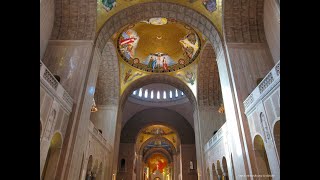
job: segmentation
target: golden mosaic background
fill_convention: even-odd
[[[211,13],[206,9],[201,0],[195,0],[197,1],[191,3],[187,0],[162,0],[162,2],[170,2],[180,4],[186,6],[195,10],[202,14],[212,21],[215,26],[216,26],[218,31],[221,33],[222,31],[222,0],[218,0],[216,1],[217,5],[217,9],[213,12]],[[116,6],[112,8],[109,12],[106,11],[102,4],[101,0],[97,0],[98,5],[97,6],[97,32],[98,32],[106,21],[113,15],[121,10],[131,6],[139,3],[150,2],[157,2],[159,1],[151,0],[117,0],[116,2]]]

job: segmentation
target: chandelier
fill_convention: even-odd
[[[225,109],[224,110],[224,106],[225,105],[221,104],[218,110],[219,113],[222,114],[224,113]]]
[[[94,98],[93,99],[93,103],[91,108],[91,112],[97,112],[98,110],[97,106],[96,106]]]

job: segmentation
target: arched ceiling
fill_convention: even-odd
[[[198,95],[198,102],[199,106],[218,106],[222,103],[223,103],[220,80],[216,58],[212,45],[208,43],[204,46],[199,63],[198,70],[198,89],[197,87]]]
[[[188,102],[189,101],[185,94],[183,92],[176,88],[170,85],[161,83],[152,83],[134,90],[133,92],[128,99],[130,101],[136,104],[139,104],[147,106],[163,107],[176,105]]]
[[[51,39],[56,40],[94,40],[96,33],[97,9],[97,5],[96,0],[79,0],[75,1],[61,0],[55,0],[55,11],[54,24],[51,36]]]
[[[135,143],[137,139],[138,134],[142,128],[147,126],[156,124],[159,125],[164,125],[176,130],[177,134],[180,139],[182,144],[194,144],[195,140],[194,131],[192,127],[185,118],[184,118],[178,113],[171,110],[160,108],[154,108],[152,109],[147,109],[137,113],[126,123],[122,129],[121,133],[120,142],[123,143]]]
[[[263,12],[264,0],[224,0],[224,29],[227,43],[261,43],[266,42],[263,20]]]
[[[223,4],[221,0],[208,0],[205,6],[203,0],[167,0],[167,2],[151,3],[155,0],[112,0],[107,2],[115,2],[108,5],[109,9],[101,3],[106,0],[81,0],[75,1],[59,0],[55,0],[55,11],[54,24],[51,36],[52,40],[94,40],[103,28],[104,24],[113,16],[121,12],[121,20],[116,23],[126,25],[133,21],[142,17],[164,17],[180,19],[186,19],[186,23],[190,24],[196,27],[198,23],[192,19],[197,19],[203,23],[203,25],[209,27],[211,23],[214,24],[216,30],[220,33],[224,31],[227,42],[245,42],[249,43],[260,42],[265,42],[265,37],[263,25],[263,10],[264,0],[224,0]],[[216,9],[212,12],[212,5],[216,5]],[[127,12],[128,7],[132,7],[131,12]],[[210,33],[204,33],[209,38]],[[207,18],[211,22],[206,23]],[[201,18],[196,14],[201,14]],[[114,28],[118,30],[116,24]],[[199,26],[201,32],[203,28]],[[174,13],[177,11],[178,15]],[[222,9],[222,3],[224,7]]]
[[[192,90],[184,82],[177,78],[164,74],[155,74],[146,76],[143,77],[138,79],[133,83],[132,83],[126,88],[121,96],[120,101],[120,107],[122,111],[129,95],[135,90],[146,85],[154,83],[163,83],[171,85],[184,92],[186,96],[189,100],[190,102],[193,106],[194,109],[196,104],[196,99],[194,94]],[[194,88],[196,87],[195,85]]]
[[[145,154],[145,152],[151,148],[163,148],[170,152],[171,154],[175,151],[174,150],[173,148],[177,149],[180,144],[180,140],[178,135],[176,131],[169,127],[164,125],[158,124],[154,124],[141,129],[137,136],[136,143],[136,147],[138,151],[141,148],[143,148],[143,154]],[[175,147],[171,147],[171,143],[173,146]],[[148,141],[146,144],[144,142]],[[144,145],[144,147],[140,146]]]
[[[95,96],[95,100],[97,105],[111,105],[118,104],[119,98],[119,78],[120,77],[115,74],[119,74],[119,70],[118,61],[116,53],[116,50],[111,41],[109,41],[106,45],[101,57],[101,61],[98,74],[97,81]]]
[[[157,3],[153,10],[161,10],[161,14],[155,12],[153,16],[158,17],[165,15],[168,16],[172,16],[168,10],[179,10],[180,12],[184,12],[176,5],[185,6],[194,10],[200,13],[212,21],[221,33],[222,27],[222,0],[209,0],[205,1],[201,0],[166,0],[166,2],[171,2],[172,4],[171,6],[167,6],[163,4]],[[109,1],[103,0],[97,0],[97,32],[110,17],[126,8],[139,4],[151,2],[158,2],[154,0],[107,0]],[[145,9],[139,8],[139,13],[145,13]],[[131,18],[128,15],[127,18]],[[192,16],[191,12],[189,15]],[[153,9],[151,6],[150,9]],[[139,16],[139,14],[136,15]]]

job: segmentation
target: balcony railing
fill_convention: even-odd
[[[102,135],[99,131],[94,125],[91,121],[90,119],[89,122],[89,127],[88,125],[89,133],[90,131],[97,140],[99,142],[107,149],[108,149],[110,152],[112,148],[111,146],[107,141]]]
[[[72,110],[73,103],[73,99],[71,97],[58,81],[56,79],[49,70],[43,63],[40,59],[40,83],[44,85],[49,92],[53,94],[67,111],[70,113]]]
[[[245,100],[243,103],[245,108],[245,112],[246,114],[251,107],[252,107],[269,92],[274,87],[280,82],[280,60],[271,70],[259,84],[253,91]]]
[[[216,132],[217,133],[213,135],[211,139],[210,137],[210,140],[205,144],[204,149],[205,152],[211,148],[212,147],[216,145],[227,131],[226,123],[224,123],[220,129]]]

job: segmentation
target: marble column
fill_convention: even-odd
[[[143,179],[143,174],[144,166],[143,159],[142,155],[138,155],[137,158],[137,178],[138,180]]]
[[[200,180],[204,180],[205,178],[205,168],[204,153],[203,149],[204,145],[202,141],[201,123],[201,120],[199,116],[199,111],[197,110],[195,110],[193,114],[194,120],[195,139],[196,151],[197,165],[197,169],[198,179]],[[182,175],[182,170],[181,173]]]
[[[50,40],[44,55],[43,62],[53,74],[60,76],[60,83],[68,93],[72,97],[74,101],[73,109],[69,121],[64,141],[61,157],[61,162],[58,168],[59,172],[59,176],[58,179],[78,179],[81,166],[81,156],[86,148],[88,141],[88,126],[94,90],[98,73],[99,59],[99,52],[92,53],[93,41],[81,40]]]

